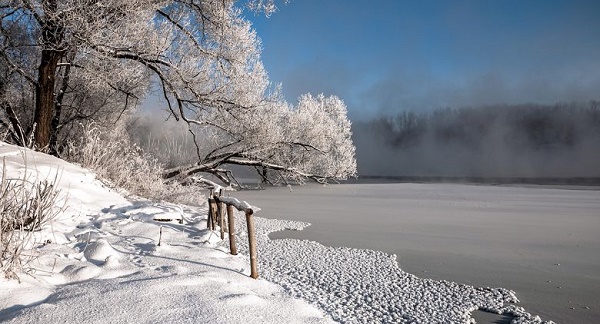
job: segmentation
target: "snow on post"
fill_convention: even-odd
[[[257,257],[256,238],[254,221],[253,217],[254,211],[253,207],[245,201],[240,202],[238,199],[231,197],[226,197],[216,196],[210,199],[215,200],[215,209],[217,204],[225,204],[227,207],[229,226],[229,233],[231,253],[235,255],[237,252],[235,245],[235,238],[233,238],[234,233],[233,212],[232,207],[235,207],[236,209],[245,213],[248,231],[249,249],[250,256],[251,276],[254,280],[258,278],[257,261]]]
[[[220,239],[223,240],[224,238],[225,222],[224,224],[225,205],[222,201],[218,200],[218,218],[220,230]],[[223,188],[219,189],[219,197],[221,197],[223,193]]]
[[[254,279],[258,279],[257,260],[256,244],[255,235],[255,230],[254,221],[252,216],[254,211],[250,208],[247,208],[245,212],[246,219],[247,223],[249,243],[250,260],[251,266],[251,277]]]

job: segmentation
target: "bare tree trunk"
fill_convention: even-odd
[[[49,146],[52,129],[52,120],[54,116],[56,93],[55,95],[56,73],[59,61],[64,54],[64,50],[60,48],[61,43],[64,36],[64,30],[52,17],[52,13],[55,13],[57,9],[57,4],[56,0],[47,0],[43,2],[44,10],[48,18],[40,22],[42,26],[42,47],[41,60],[38,69],[38,82],[36,88],[36,99],[34,117],[35,128],[34,133],[36,147],[39,149],[45,149]]]
[[[43,50],[41,62],[38,71],[38,84],[36,90],[36,101],[34,118],[35,128],[35,141],[37,149],[43,149],[49,146],[50,141],[52,120],[54,116],[55,106],[55,95],[54,91],[56,80],[56,75],[57,66],[61,56],[59,52],[55,50]]]
[[[74,58],[75,51],[71,51],[67,56],[67,64],[64,70],[62,77],[62,82],[59,93],[56,95],[54,116],[51,123],[51,131],[49,144],[50,154],[54,155],[58,155],[58,135],[61,118],[63,99],[68,87],[71,65],[70,65]]]

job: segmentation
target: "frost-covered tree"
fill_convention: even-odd
[[[307,178],[323,183],[329,179],[341,180],[356,175],[355,149],[351,137],[350,121],[347,119],[345,103],[335,96],[326,97],[321,94],[316,97],[309,95],[302,95],[296,108],[282,101],[258,106],[246,114],[241,113],[227,122],[228,129],[217,127],[207,129],[211,135],[205,133],[205,138],[211,141],[206,150],[201,150],[199,162],[190,165],[178,167],[167,171],[167,177],[182,177],[199,172],[212,173],[228,184],[232,180],[227,170],[221,167],[230,164],[255,167],[265,181],[285,182],[290,179],[301,182]]]
[[[344,178],[355,174],[352,143],[349,139],[349,127],[343,103],[339,99],[303,97],[297,109],[281,100],[278,90],[271,86],[260,58],[260,43],[249,22],[243,18],[241,8],[232,0],[0,0],[0,66],[6,67],[0,78],[0,92],[3,116],[1,124],[10,130],[13,140],[22,145],[33,145],[38,149],[57,150],[61,141],[70,137],[72,127],[84,119],[109,124],[138,103],[139,99],[146,95],[152,80],[158,84],[170,115],[188,127],[193,136],[198,158],[197,164],[171,169],[164,175],[168,178],[181,177],[198,172],[210,172],[227,181],[227,173],[221,166],[228,164],[238,164],[276,170],[287,179],[292,174],[322,180],[329,178]],[[250,0],[243,3],[252,9],[270,14],[275,10],[274,0]],[[303,112],[312,101],[325,111],[304,116]],[[322,144],[330,138],[336,146]],[[310,118],[322,118],[320,122],[311,123]],[[334,160],[333,155],[350,160]],[[333,127],[329,130],[317,130],[325,127]],[[300,124],[302,129],[294,130]]]
[[[204,0],[200,1],[122,0],[1,0],[0,5],[0,40],[2,44],[1,60],[15,84],[28,86],[32,92],[23,97],[29,101],[27,110],[32,112],[31,120],[21,121],[21,127],[27,126],[27,133],[33,133],[36,146],[40,149],[47,147],[57,127],[61,122],[64,107],[72,102],[74,110],[90,105],[114,106],[115,102],[131,104],[147,90],[148,79],[152,74],[159,79],[171,101],[186,101],[191,95],[196,97],[193,102],[213,100],[229,90],[221,87],[231,75],[223,71],[233,71],[232,65],[245,66],[245,59],[252,59],[251,46],[253,35],[239,16],[239,9],[233,8],[233,1]],[[275,10],[271,1],[248,1],[254,10]],[[99,107],[77,112],[79,120],[95,114]],[[12,99],[11,106],[16,112],[15,103],[23,100]],[[206,79],[215,80],[207,85]]]
[[[6,67],[4,76],[8,86],[5,91],[3,112],[8,116],[14,115],[10,124],[14,141],[22,145],[34,145],[39,149],[55,148],[59,133],[63,127],[87,120],[99,121],[117,111],[117,107],[131,107],[135,98],[144,94],[148,85],[149,73],[137,67],[138,63],[120,60],[93,49],[100,44],[114,46],[127,37],[133,38],[134,33],[143,38],[144,27],[134,32],[135,26],[143,26],[142,14],[132,1],[46,1],[0,1],[0,39],[1,43],[0,64]]]

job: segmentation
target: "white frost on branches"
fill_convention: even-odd
[[[308,178],[323,182],[329,179],[345,179],[356,174],[356,166],[350,128],[344,103],[337,97],[303,95],[296,108],[284,101],[279,88],[271,84],[260,58],[260,41],[235,0],[83,0],[0,0],[0,39],[2,46],[0,65],[9,69],[1,75],[0,94],[21,91],[19,98],[37,98],[33,101],[7,99],[1,102],[5,118],[3,126],[27,129],[27,133],[33,133],[34,125],[38,148],[53,144],[39,138],[47,129],[54,136],[70,137],[69,126],[84,120],[102,121],[109,124],[136,105],[149,92],[151,80],[157,80],[171,116],[184,123],[193,136],[198,162],[166,170],[165,178],[179,180],[198,172],[209,172],[227,183],[232,180],[225,166],[235,164],[255,167],[266,181],[303,181]],[[276,11],[275,0],[247,0],[245,5],[255,11],[270,14]],[[42,71],[53,74],[56,79],[49,89],[45,78],[40,78]],[[49,120],[38,116],[51,113],[58,123],[50,127]],[[36,116],[31,117],[32,105],[36,108]],[[18,142],[23,136],[12,136]]]

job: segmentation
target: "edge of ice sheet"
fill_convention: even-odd
[[[326,312],[335,320],[344,323],[435,323],[474,323],[471,313],[478,310],[499,314],[513,315],[512,323],[551,323],[529,313],[521,307],[515,304],[519,302],[514,291],[503,288],[481,288],[442,280],[424,279],[402,271],[396,260],[396,256],[373,250],[338,247],[327,247],[317,242],[305,240],[285,239],[270,240],[268,234],[284,230],[301,230],[310,225],[309,223],[284,220],[275,220],[256,217],[256,224],[259,258],[259,273],[263,278],[281,285],[289,295],[309,301]],[[241,237],[239,244],[242,252],[247,254],[247,238]],[[245,222],[241,219],[237,222],[242,227],[239,232],[242,237],[246,233]]]

